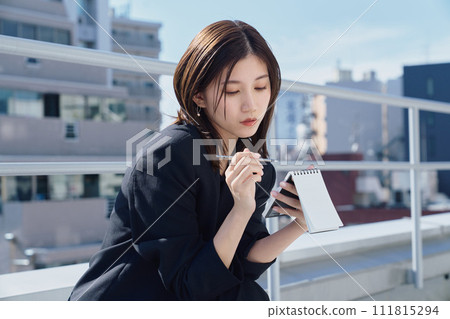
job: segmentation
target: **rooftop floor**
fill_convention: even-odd
[[[281,264],[281,300],[373,300],[382,300],[386,297],[390,300],[450,300],[450,286],[448,282],[450,270],[450,212],[422,217],[423,252],[424,260],[424,289],[418,290],[412,285],[410,272],[411,264],[411,220],[405,219],[344,227],[338,231],[302,236],[284,252],[279,259]],[[87,264],[75,265],[0,275],[0,300],[66,300],[74,284],[87,268]],[[258,280],[263,287],[267,287],[266,274]]]

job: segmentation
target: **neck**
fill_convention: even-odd
[[[229,139],[227,140],[225,139],[221,142],[223,143],[222,146],[226,145],[227,146],[227,150],[225,155],[231,156],[235,148],[237,143],[237,139]],[[221,160],[220,161],[220,174],[223,175],[225,174],[225,171],[228,166],[229,160],[227,159],[223,159]]]
[[[232,155],[233,152],[235,148],[237,143],[237,139],[224,139],[222,142],[223,149],[225,149],[224,145],[225,146],[227,146],[226,154],[223,155],[228,155],[228,156]]]

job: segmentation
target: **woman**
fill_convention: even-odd
[[[219,21],[208,26],[196,36],[179,62],[174,75],[174,89],[180,105],[177,120],[148,144],[134,166],[127,170],[110,219],[110,225],[100,251],[92,257],[89,268],[74,288],[69,300],[268,300],[267,294],[255,281],[287,246],[305,231],[306,227],[299,201],[277,194],[276,198],[297,208],[284,211],[297,219],[291,224],[269,236],[261,217],[264,205],[275,182],[275,169],[270,163],[263,165],[258,159],[269,155],[264,142],[274,110],[273,106],[280,88],[280,71],[276,60],[266,42],[254,28],[240,21]],[[233,156],[231,160],[221,159],[215,155]],[[289,183],[285,189],[295,193]]]

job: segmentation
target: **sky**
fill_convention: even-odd
[[[343,69],[352,69],[354,80],[361,80],[364,72],[374,70],[381,81],[398,78],[402,75],[404,65],[450,62],[450,1],[446,0],[283,0],[274,1],[262,0],[257,1],[229,0],[225,1],[117,0],[110,0],[110,5],[118,8],[130,3],[130,18],[145,21],[158,22],[162,24],[159,35],[162,45],[160,60],[177,62],[195,35],[203,28],[213,22],[225,19],[242,20],[254,26],[269,43],[280,65],[282,78],[317,84],[324,84],[335,79],[335,71],[338,64]],[[167,91],[171,91],[171,80],[161,77],[161,84]],[[170,105],[174,103],[173,97],[163,97],[162,105]]]

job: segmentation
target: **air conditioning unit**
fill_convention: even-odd
[[[66,140],[78,140],[79,136],[79,123],[75,122],[71,123],[65,123],[65,131],[64,129],[65,134],[64,135]]]

